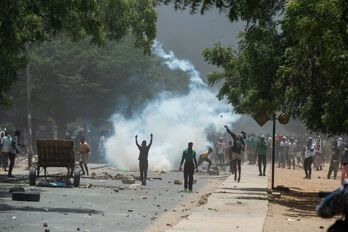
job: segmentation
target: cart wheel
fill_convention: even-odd
[[[15,192],[13,193],[12,194],[12,200],[17,201],[32,201],[39,202],[40,200],[40,193],[34,192]]]
[[[74,177],[73,175],[74,183],[74,187],[79,187],[80,183],[80,168],[79,170],[78,168],[74,170]]]
[[[30,186],[35,186],[36,182],[36,169],[32,167],[31,169],[30,167],[29,176],[29,182]]]

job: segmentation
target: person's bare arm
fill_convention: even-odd
[[[135,141],[138,148],[140,149],[140,145],[139,145],[137,140],[138,136],[136,134],[135,139]]]
[[[234,140],[235,140],[237,136],[235,135],[237,134],[235,134],[229,130],[230,129],[226,126],[228,125],[223,126],[226,128],[227,132],[231,135]]]
[[[153,134],[151,134],[150,137],[151,137],[150,142],[148,146],[150,148],[152,144],[153,138]]]
[[[182,157],[179,169],[181,172],[182,168],[182,165],[184,161],[184,158],[185,150],[182,155]]]
[[[195,157],[193,157],[196,169],[197,173],[198,171],[198,166],[196,158],[196,155],[193,156]]]

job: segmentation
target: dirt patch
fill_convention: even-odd
[[[289,188],[288,191],[277,190],[280,194],[280,198],[269,196],[269,208],[268,213],[264,227],[264,232],[295,231],[326,231],[329,226],[337,219],[323,219],[318,216],[315,210],[321,199],[319,198],[318,193],[320,191],[333,191],[340,186],[339,176],[336,180],[326,179],[328,164],[326,164],[323,171],[313,171],[311,180],[303,179],[304,175],[304,170],[297,168],[296,170],[290,169],[276,168],[275,173],[275,186],[282,185]],[[271,185],[270,185],[271,178],[269,178],[269,189]]]

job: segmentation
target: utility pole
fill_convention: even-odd
[[[33,152],[32,141],[32,124],[31,105],[31,81],[30,70],[30,66],[29,61],[26,66],[26,77],[27,97],[27,122],[28,142],[28,150],[27,148],[28,156],[28,168],[29,170],[32,165],[32,156]],[[27,55],[28,59],[30,55],[29,50],[30,42],[27,42],[25,45]]]

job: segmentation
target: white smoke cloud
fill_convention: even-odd
[[[191,141],[194,143],[194,149],[199,152],[211,145],[207,138],[207,133],[208,128],[216,128],[220,131],[224,130],[223,126],[237,120],[239,116],[234,114],[232,107],[225,102],[217,100],[216,95],[202,80],[199,73],[189,61],[177,59],[172,51],[166,53],[159,42],[155,41],[152,53],[163,59],[163,64],[168,66],[171,70],[175,70],[179,69],[187,73],[189,77],[189,89],[188,93],[180,96],[169,92],[162,92],[153,100],[147,103],[142,112],[138,112],[131,118],[126,118],[117,112],[112,118],[113,125],[116,133],[106,141],[106,155],[108,162],[120,169],[138,170],[138,159],[139,151],[135,144],[135,136],[137,133],[139,143],[146,139],[149,144],[151,132],[154,136],[152,146],[149,153],[149,170],[158,170],[163,168],[168,170],[178,168],[183,150],[187,148],[187,143]]]

